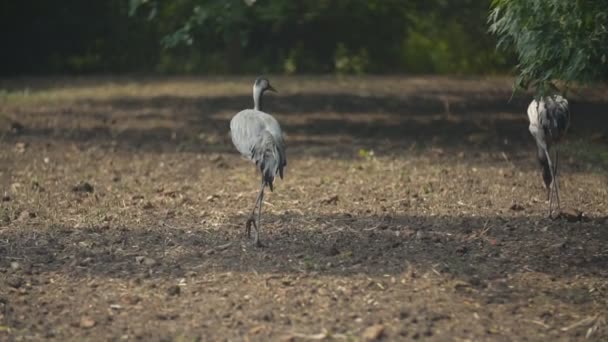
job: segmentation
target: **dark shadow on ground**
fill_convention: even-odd
[[[190,270],[233,272],[289,273],[316,272],[320,274],[344,276],[359,274],[378,276],[385,274],[399,274],[411,268],[424,272],[431,270],[454,277],[468,279],[475,278],[482,282],[525,270],[545,273],[556,277],[589,276],[608,277],[608,256],[605,246],[608,241],[608,229],[594,222],[572,223],[535,217],[438,217],[404,216],[392,217],[335,215],[305,216],[287,214],[278,216],[266,215],[262,236],[269,247],[261,249],[254,248],[244,236],[243,217],[233,217],[221,228],[161,226],[142,228],[96,226],[82,229],[60,226],[44,229],[6,229],[0,232],[0,266],[8,270],[13,259],[29,265],[34,273],[57,272],[71,276],[105,276],[113,278],[183,277]],[[140,256],[151,258],[153,263],[140,260]]]
[[[520,96],[508,103],[507,93],[480,94],[474,97],[468,92],[452,92],[428,92],[419,96],[361,96],[350,94],[333,94],[309,93],[269,97],[266,102],[270,112],[276,113],[288,138],[289,147],[296,153],[309,146],[317,147],[314,153],[326,154],[336,149],[365,146],[388,152],[413,146],[441,148],[454,152],[471,149],[491,152],[512,151],[531,148],[533,144],[528,132],[525,112],[527,100]],[[68,108],[58,105],[40,113],[9,113],[9,117],[18,120],[22,116],[35,115],[34,123],[28,122],[18,131],[9,128],[4,140],[11,143],[26,140],[45,142],[70,142],[110,149],[139,150],[155,152],[227,152],[233,150],[228,136],[230,115],[252,105],[249,96],[228,96],[193,98],[163,96],[149,99],[124,97],[101,101],[83,100]],[[608,103],[595,101],[579,102],[571,104],[573,116],[570,137],[582,137],[605,132],[606,110]],[[53,125],[57,122],[68,123],[69,127]]]

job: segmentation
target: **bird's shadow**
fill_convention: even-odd
[[[523,270],[541,272],[555,277],[588,276],[608,276],[605,265],[608,260],[604,247],[608,239],[608,229],[600,229],[592,222],[571,223],[530,217],[432,217],[409,215],[394,216],[306,215],[288,213],[281,215],[264,214],[261,237],[267,248],[255,248],[244,233],[244,217],[234,216],[220,227],[154,227],[150,228],[93,226],[78,230],[63,226],[54,226],[42,231],[26,228],[1,231],[0,267],[9,268],[10,260],[21,260],[38,273],[51,272],[71,277],[103,277],[122,278],[153,277],[166,278],[186,275],[188,271],[202,268],[228,272],[249,272],[289,274],[313,273],[347,277],[358,274],[375,276],[400,274],[413,269],[419,272],[439,272],[449,277],[488,280],[505,277]],[[142,263],[141,256],[152,259],[154,263]]]

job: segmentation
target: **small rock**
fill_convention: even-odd
[[[175,285],[171,286],[167,289],[167,294],[170,296],[178,296],[181,292],[181,290],[179,286]]]
[[[470,286],[472,285],[464,281],[459,281],[461,280],[457,281],[453,284],[454,289],[458,290],[468,288],[472,287]]]
[[[82,260],[79,261],[78,265],[82,267],[85,267],[89,265],[93,262],[93,259],[91,257],[87,257]]]
[[[96,325],[96,321],[91,318],[87,316],[83,316],[80,321],[79,326],[82,328],[88,329],[93,327]]]
[[[524,210],[524,207],[522,205],[515,202],[513,202],[510,207],[509,209],[515,211],[520,211]]]
[[[157,319],[162,320],[174,320],[179,317],[179,315],[175,313],[158,313],[156,316]]]
[[[376,324],[365,329],[362,335],[362,338],[366,341],[376,341],[380,339],[383,335],[385,330],[384,326],[380,324]]]
[[[550,247],[550,249],[566,249],[567,247],[567,242],[565,239],[564,241],[554,244],[553,243]]]
[[[223,157],[221,155],[217,154],[213,154],[209,157],[209,161],[213,162],[217,162],[222,161]]]
[[[122,297],[121,298],[121,302],[128,305],[134,305],[140,302],[141,300],[141,298],[137,296],[133,295],[126,295]]]
[[[37,181],[33,181],[35,182],[32,182],[32,187],[31,185],[32,190],[40,192],[44,192],[45,190],[45,188],[40,185]]]
[[[583,219],[583,214],[580,210],[568,208],[561,211],[559,215],[560,218],[564,218],[565,219],[569,222],[579,222]]]
[[[458,246],[460,247],[456,248],[455,252],[460,255],[463,255],[467,253],[468,251],[468,247],[466,246]]]
[[[92,193],[94,192],[94,188],[90,183],[86,182],[82,182],[72,187],[72,191],[74,192],[83,193]]]
[[[220,198],[221,197],[217,194],[214,194],[209,196],[206,199],[207,202],[215,202],[215,200]]]
[[[259,325],[250,329],[249,332],[250,335],[256,335],[262,332],[266,329],[264,325]]]
[[[321,204],[332,204],[336,205],[339,200],[339,196],[338,195],[334,195],[332,196],[331,196],[321,200]]]
[[[15,262],[11,262],[10,265],[11,269],[15,271],[19,270],[21,268],[21,264],[17,262],[13,261]]]
[[[149,201],[147,202],[143,205],[143,209],[148,210],[149,210],[154,208],[154,205],[150,202]]]
[[[296,337],[292,335],[287,335],[280,337],[279,340],[281,342],[294,342],[296,341]]]
[[[24,211],[20,213],[16,220],[16,221],[21,222],[26,221],[31,218],[35,218],[36,216],[36,214],[32,212]]]
[[[146,266],[153,266],[157,264],[157,262],[155,259],[143,256],[136,256],[135,259],[137,263],[142,264]]]
[[[19,277],[9,277],[6,281],[6,283],[7,285],[16,289],[20,288],[24,283],[24,282],[23,278]]]
[[[427,233],[421,230],[417,230],[416,233],[416,239],[421,240],[425,240],[430,239],[430,235]]]
[[[260,316],[258,317],[267,322],[270,322],[274,320],[274,315],[272,311],[265,311],[259,315]]]
[[[19,142],[15,144],[15,149],[14,147],[15,152],[20,153],[24,153],[26,149],[27,145],[27,144],[23,142]]]

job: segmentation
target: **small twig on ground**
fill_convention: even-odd
[[[484,238],[486,233],[493,227],[489,226],[488,227],[489,220],[486,220],[482,229],[481,230],[481,231],[473,233],[467,238],[467,241],[472,241]]]
[[[547,329],[550,329],[550,326],[540,321],[536,320],[531,320],[527,319],[524,321],[531,323],[542,326],[543,327]]]
[[[216,252],[225,250],[231,246],[234,243],[230,242],[223,245],[215,246],[217,247],[212,248],[205,252],[206,255],[208,255],[212,254]]]
[[[600,315],[594,315],[596,316],[589,317],[563,328],[561,328],[561,331],[567,332],[568,331],[575,328],[592,324],[599,316]]]
[[[363,231],[371,231],[376,229],[380,227],[383,223],[380,223],[374,226],[375,227],[367,228],[363,229]]]
[[[329,338],[338,339],[347,339],[347,336],[343,334],[332,334],[327,331],[328,330],[323,329],[323,331],[319,333],[315,334],[306,334],[295,332],[288,333],[289,338],[290,337],[299,338],[309,340],[324,340]]]

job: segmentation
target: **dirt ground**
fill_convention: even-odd
[[[293,341],[334,340],[537,341],[608,340],[608,88],[596,87],[578,92],[571,99],[572,127],[561,151],[562,208],[568,213],[558,220],[546,219],[547,203],[524,110],[531,97],[522,95],[511,100],[510,78],[374,77],[269,77],[280,93],[266,96],[264,109],[276,115],[286,134],[288,161],[286,175],[265,198],[261,237],[268,247],[256,249],[244,235],[244,223],[256,197],[259,179],[253,166],[236,154],[228,135],[230,117],[240,110],[251,107],[251,77],[195,78],[99,77],[0,80],[0,333],[0,340],[115,341]]]

